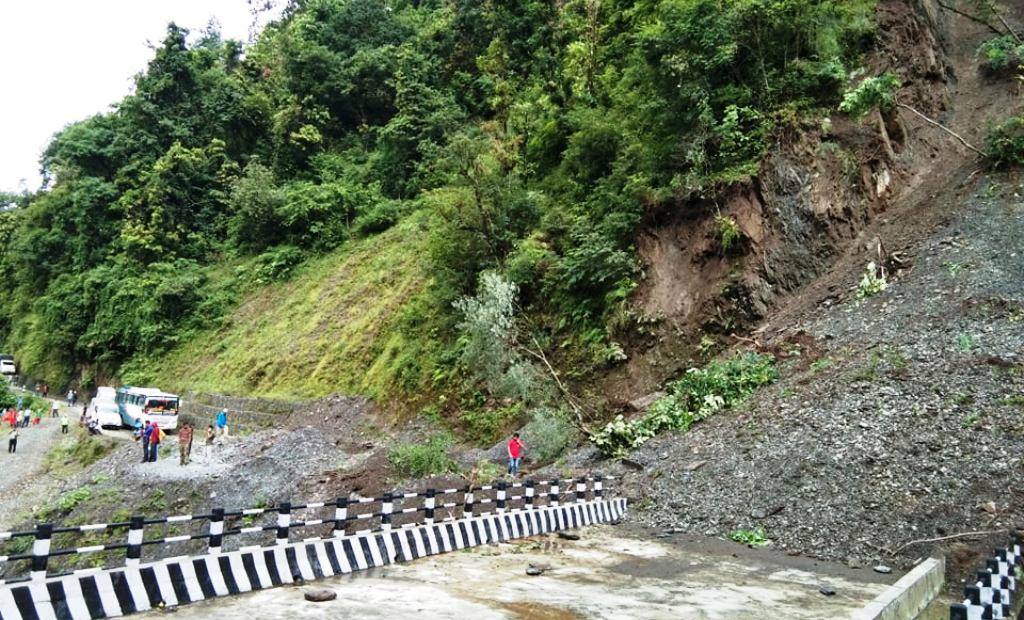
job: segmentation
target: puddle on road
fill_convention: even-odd
[[[285,587],[178,608],[176,620],[189,620],[215,617],[230,620],[261,618],[390,618],[399,617],[440,618],[573,620],[579,618],[688,618],[718,620],[778,618],[813,619],[843,617],[870,601],[887,586],[879,583],[863,583],[847,577],[822,576],[761,557],[740,559],[632,537],[606,525],[583,529],[581,541],[537,538],[442,555],[302,586]],[[339,598],[327,603],[310,603],[303,600],[304,589],[327,587],[337,592]],[[531,564],[550,567],[539,577],[526,576],[525,569]],[[826,581],[836,589],[836,596],[824,597],[817,588]]]

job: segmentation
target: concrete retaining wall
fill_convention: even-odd
[[[940,591],[944,583],[945,563],[944,558],[931,558],[922,562],[865,607],[853,616],[854,620],[914,620],[929,604]]]

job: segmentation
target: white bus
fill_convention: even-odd
[[[136,418],[143,424],[150,422],[156,422],[164,431],[177,428],[177,423],[180,399],[177,395],[169,394],[155,388],[122,387],[117,390],[116,401],[123,425],[130,427],[134,426]]]

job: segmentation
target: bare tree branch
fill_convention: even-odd
[[[897,108],[905,109],[911,112],[923,120],[930,125],[940,129],[954,138],[967,148],[984,157],[988,156],[985,152],[979,149],[968,142],[964,138],[947,127],[930,118],[909,105],[896,101]]]

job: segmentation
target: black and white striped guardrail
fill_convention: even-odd
[[[604,497],[599,477],[587,489],[586,480],[578,480],[570,501],[563,502],[554,482],[545,505],[507,506],[506,488],[496,487],[495,511],[477,514],[464,508],[461,515],[436,519],[435,490],[413,495],[426,498],[423,520],[397,525],[391,522],[397,511],[388,509],[396,494],[368,501],[359,498],[355,503],[382,502],[380,528],[353,532],[335,528],[330,535],[293,542],[281,533],[299,525],[289,520],[291,507],[279,506],[275,545],[246,547],[224,552],[217,537],[227,535],[229,530],[208,534],[211,543],[205,555],[191,557],[181,556],[140,562],[129,553],[124,567],[78,570],[62,575],[45,575],[45,563],[33,563],[30,579],[0,584],[0,620],[68,618],[78,620],[118,616],[163,606],[171,606],[347,573],[450,551],[621,519],[626,509],[626,499]],[[317,524],[327,524],[346,519],[347,504],[326,501],[322,507],[334,506],[336,517]],[[128,550],[139,548],[145,541],[129,534]],[[469,489],[467,506],[477,505]],[[45,557],[46,545],[40,544],[38,557]],[[142,527],[132,527],[129,532],[142,532]],[[526,482],[527,491],[535,486]]]
[[[993,557],[987,560],[984,569],[978,571],[974,580],[965,585],[963,602],[950,605],[950,620],[973,620],[1010,619],[1012,612],[1018,587],[1017,576],[1017,569],[1024,566],[1024,557],[1022,557],[1022,539],[1018,536],[1013,544],[1004,549],[997,549]]]

